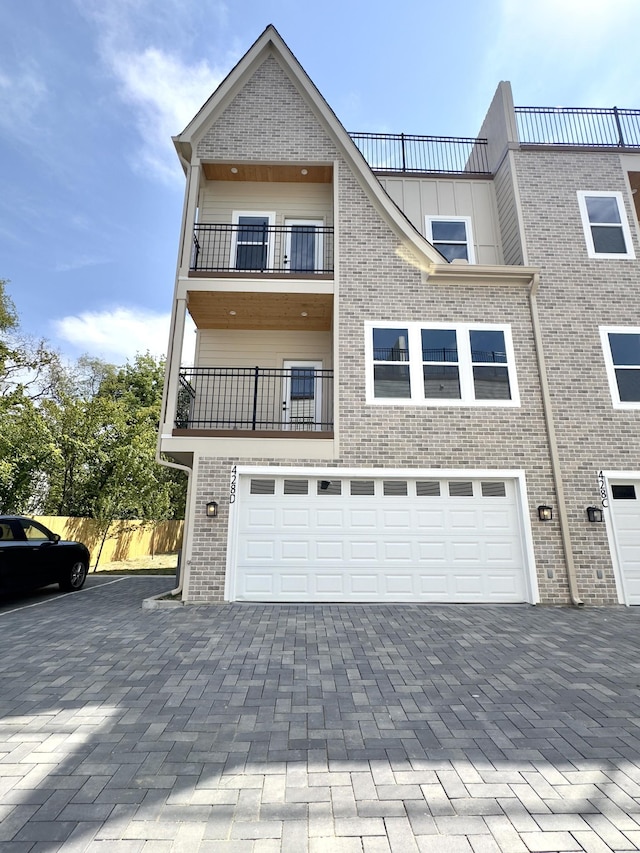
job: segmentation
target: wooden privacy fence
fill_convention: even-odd
[[[139,520],[116,520],[111,523],[100,557],[101,563],[176,552],[181,547],[183,530],[183,521],[144,522]],[[94,563],[103,537],[103,531],[98,520],[90,518],[83,518],[44,516],[38,516],[35,518],[63,539],[77,540],[84,543],[90,549],[92,565]]]

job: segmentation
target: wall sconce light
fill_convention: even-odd
[[[331,481],[325,480],[321,480],[320,483],[320,489],[324,491],[328,490],[331,484]]]
[[[218,515],[218,503],[215,501],[211,501],[206,504],[206,517],[211,518],[216,518]]]
[[[603,511],[600,507],[590,506],[585,509],[586,510],[589,522],[602,522],[604,516]]]
[[[551,521],[553,517],[553,511],[551,506],[544,505],[540,505],[538,508],[538,514],[539,520],[544,521]]]

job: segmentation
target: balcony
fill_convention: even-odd
[[[268,216],[241,216],[238,224],[195,224],[190,269],[190,274],[230,274],[248,276],[265,273],[294,275],[298,277],[331,277],[333,273],[333,228],[301,221],[279,226],[271,225]]]
[[[284,433],[288,437],[309,437],[326,438],[333,430],[333,372],[301,362],[282,369],[218,367],[212,368],[188,368],[180,370],[180,385],[174,435],[230,436],[243,431],[250,437],[278,437],[277,433]]]

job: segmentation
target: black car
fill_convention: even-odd
[[[80,542],[62,541],[59,535],[52,532],[39,522],[23,516],[0,516],[0,594],[7,594],[58,583],[62,591],[72,591],[81,589],[87,576],[89,564],[89,550]]]

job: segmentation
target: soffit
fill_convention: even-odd
[[[286,330],[301,331],[330,331],[332,326],[333,294],[227,292],[188,291],[188,309],[198,329]]]
[[[228,181],[277,182],[332,183],[333,169],[331,165],[281,164],[265,164],[234,162],[223,163],[203,163],[202,167],[207,180]]]

